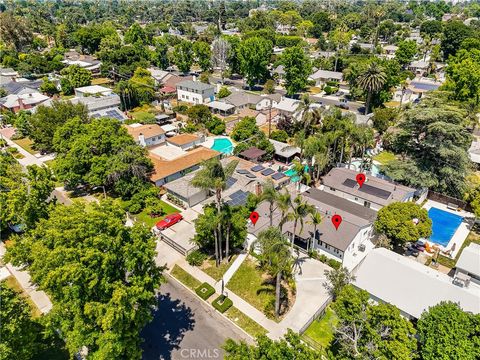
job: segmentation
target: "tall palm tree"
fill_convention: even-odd
[[[277,205],[277,208],[280,210],[281,214],[281,220],[279,226],[282,233],[283,235],[283,226],[286,222],[290,220],[289,211],[291,207],[292,203],[290,194],[286,189],[283,193],[279,193],[276,201]]]
[[[223,166],[219,159],[215,158],[203,163],[201,168],[195,175],[191,181],[191,184],[196,187],[205,190],[215,192],[215,198],[217,213],[219,216],[221,212],[222,196],[222,191],[226,189],[228,180],[232,175],[238,164],[238,160],[234,160]],[[216,266],[219,266],[222,256],[222,233],[221,222],[219,222],[217,227],[218,251],[216,254]]]
[[[293,262],[292,255],[288,245],[288,241],[278,228],[270,227],[260,232],[256,241],[260,249],[260,263],[261,267],[267,270],[269,274],[276,278],[275,297],[275,316],[278,318],[280,311],[281,282],[283,274],[291,271]]]
[[[291,218],[294,223],[292,236],[291,241],[291,247],[293,250],[294,240],[296,235],[297,229],[298,224],[300,224],[300,232],[303,230],[304,220],[307,216],[315,211],[315,209],[312,205],[308,203],[299,195],[297,195],[292,204],[291,209]]]
[[[315,210],[310,213],[310,220],[308,223],[314,226],[314,231],[311,246],[308,245],[310,244],[307,244],[307,251],[308,251],[313,248],[316,235],[317,228],[321,223],[322,219],[321,214],[317,211]]]
[[[365,107],[365,115],[368,114],[372,94],[378,92],[382,88],[386,81],[386,75],[382,68],[375,62],[372,62],[364,73],[363,73],[358,77],[357,82],[358,86],[367,92],[367,99]]]
[[[268,179],[264,184],[263,186],[262,193],[259,197],[260,202],[265,201],[269,203],[269,226],[273,226],[273,214],[276,209],[276,206],[279,194],[272,180]]]

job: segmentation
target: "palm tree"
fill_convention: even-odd
[[[276,209],[275,204],[276,206],[279,194],[272,180],[270,179],[269,178],[263,186],[262,193],[259,197],[260,202],[265,201],[269,203],[269,226],[273,226],[273,214]]]
[[[314,243],[316,236],[317,227],[321,224],[322,219],[321,215],[318,211],[314,210],[310,215],[311,220],[308,223],[314,226],[314,230],[312,242],[311,247],[307,244],[307,251],[309,251],[311,249],[313,249]]]
[[[195,175],[191,181],[191,184],[196,187],[205,190],[215,192],[215,198],[217,213],[219,216],[221,212],[222,196],[222,191],[226,189],[228,180],[232,175],[239,162],[234,160],[223,166],[217,157],[203,163],[201,168]],[[221,222],[219,222],[217,228],[217,238],[218,244],[216,244],[216,249],[218,246],[218,251],[216,251],[216,266],[219,266],[222,256],[222,233]]]
[[[281,212],[281,220],[279,226],[282,233],[283,235],[283,226],[286,222],[290,220],[289,211],[291,207],[292,202],[291,201],[291,197],[290,193],[286,190],[282,193],[279,193],[276,201],[277,205],[277,207]]]
[[[300,232],[303,230],[304,220],[307,216],[315,211],[315,209],[312,205],[308,203],[299,195],[297,195],[292,204],[291,209],[291,218],[294,222],[292,238],[291,239],[291,247],[293,250],[294,241],[296,234],[298,224],[300,224]]]
[[[276,278],[275,297],[275,316],[278,318],[280,311],[280,300],[282,275],[291,271],[293,262],[292,259],[292,254],[288,246],[288,241],[278,228],[270,227],[260,232],[256,241],[260,249],[260,254],[259,258],[261,267],[267,270],[270,275]]]
[[[358,77],[357,82],[358,86],[367,92],[367,99],[365,107],[365,115],[368,114],[371,98],[372,94],[378,92],[382,88],[386,81],[386,75],[382,68],[375,62],[371,62],[369,66],[365,72]]]

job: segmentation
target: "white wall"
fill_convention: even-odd
[[[195,104],[205,104],[209,102],[211,97],[214,97],[214,87],[210,90],[206,90],[201,94],[184,90],[177,88],[177,98],[179,101],[183,101]]]
[[[146,146],[152,146],[160,144],[165,142],[165,135],[163,134],[160,135],[148,138],[145,139]]]

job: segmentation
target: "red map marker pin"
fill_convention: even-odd
[[[337,231],[342,221],[342,217],[339,215],[337,214],[332,216],[331,220],[333,224]]]
[[[255,226],[255,225],[259,218],[259,214],[257,212],[253,211],[250,215],[249,217],[254,226]]]
[[[366,179],[365,175],[362,173],[360,173],[356,175],[356,180],[359,185],[360,189],[361,188]]]

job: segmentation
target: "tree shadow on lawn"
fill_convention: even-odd
[[[283,282],[285,281],[283,279],[280,288],[280,318],[287,313],[290,308],[290,304],[288,295],[289,291]],[[264,294],[272,294],[272,302],[276,301],[275,300],[276,282],[275,278],[272,277],[267,279],[262,282],[262,286],[256,291],[257,295]],[[273,306],[267,313],[266,309],[261,309],[268,317],[275,318]]]
[[[193,310],[180,300],[174,300],[170,297],[170,293],[165,294],[160,294],[158,298],[158,306],[153,319],[141,332],[141,336],[145,341],[142,345],[143,351],[143,359],[163,359],[167,360],[171,359],[171,354],[173,350],[179,349],[182,341],[186,332],[193,330],[195,325]]]

